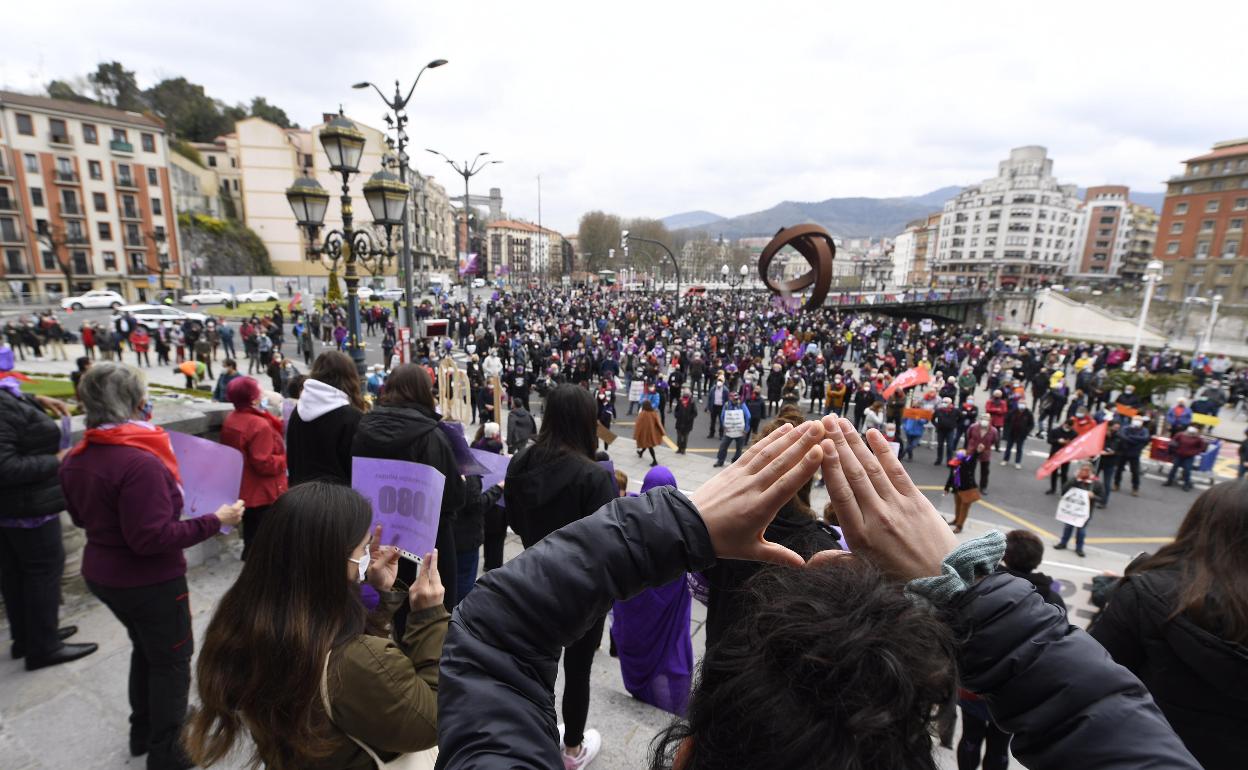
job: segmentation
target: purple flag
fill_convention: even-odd
[[[239,500],[244,461],[243,455],[236,449],[216,442],[174,431],[168,432],[181,475],[184,501],[183,516],[194,517],[215,512],[221,505],[232,504]],[[231,528],[221,527],[222,533],[228,533]]]
[[[482,488],[487,489],[505,479],[511,457],[477,449],[470,449],[471,453],[478,463],[487,468],[487,473],[482,475]]]
[[[60,440],[60,449],[66,449],[70,448],[72,441],[72,423],[70,415],[62,415],[60,426],[61,435]]]
[[[461,423],[454,421],[440,421],[439,426],[450,443],[458,465],[460,474],[465,476],[474,475],[485,476],[489,469],[477,461],[467,443],[464,432],[464,427]]]
[[[445,477],[436,469],[426,465],[404,461],[357,457],[352,462],[352,487],[369,500],[373,513],[373,523],[382,525],[382,544],[396,546],[404,557],[417,561],[433,550],[436,541]]]
[[[780,329],[771,336],[771,341],[773,345],[777,345],[783,343],[788,334],[787,329]]]

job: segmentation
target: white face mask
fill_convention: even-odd
[[[347,560],[358,565],[358,580],[361,584],[366,581],[367,571],[371,557],[370,553],[366,550],[360,559],[349,559]]]

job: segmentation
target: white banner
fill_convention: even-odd
[[[1091,514],[1089,491],[1076,487],[1071,487],[1063,496],[1059,503],[1056,515],[1057,521],[1079,528],[1085,526]]]

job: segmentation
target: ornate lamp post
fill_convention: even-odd
[[[722,280],[728,284],[731,290],[735,290],[744,283],[748,275],[748,267],[743,264],[735,275],[729,268],[727,264],[723,264],[720,271]]]
[[[466,260],[470,261],[471,243],[471,234],[469,220],[470,205],[469,182],[471,178],[482,171],[488,166],[503,163],[498,159],[481,162],[489,152],[481,152],[470,162],[464,161],[462,165],[455,162],[445,155],[433,149],[425,149],[430,153],[439,156],[453,168],[464,180],[464,200],[463,204],[464,226],[464,234],[463,251]],[[467,282],[467,294],[469,309],[473,304],[472,283],[473,275]],[[484,254],[478,257],[484,260]]]
[[[349,178],[358,171],[366,137],[352,122],[340,113],[320,132],[320,140],[329,160],[330,170],[342,176],[340,201],[343,225],[341,230],[331,230],[319,247],[316,241],[329,204],[329,193],[311,177],[299,178],[285,193],[299,226],[306,230],[309,244],[308,259],[323,263],[331,272],[336,271],[339,261],[343,261],[348,294],[348,351],[362,375],[365,370],[365,356],[360,336],[358,288],[358,264],[383,269],[396,254],[392,244],[393,229],[403,223],[410,187],[386,169],[379,170],[363,186],[363,193],[376,225],[383,227],[386,235],[385,248],[374,243],[370,231],[353,229],[353,208],[349,190]]]

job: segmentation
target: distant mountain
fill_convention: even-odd
[[[722,216],[706,211],[698,210],[672,215],[662,219],[663,224],[670,230],[675,230],[702,227],[724,220]]]
[[[721,218],[692,225],[674,226],[669,220],[690,215],[677,215],[664,220],[670,229],[705,229],[713,237],[733,238],[774,235],[782,227],[807,223],[820,224],[834,235],[852,237],[895,235],[903,231],[907,223],[940,210],[945,202],[960,191],[961,187],[949,186],[922,195],[890,198],[833,198],[818,202],[785,201],[769,209],[730,218]]]

